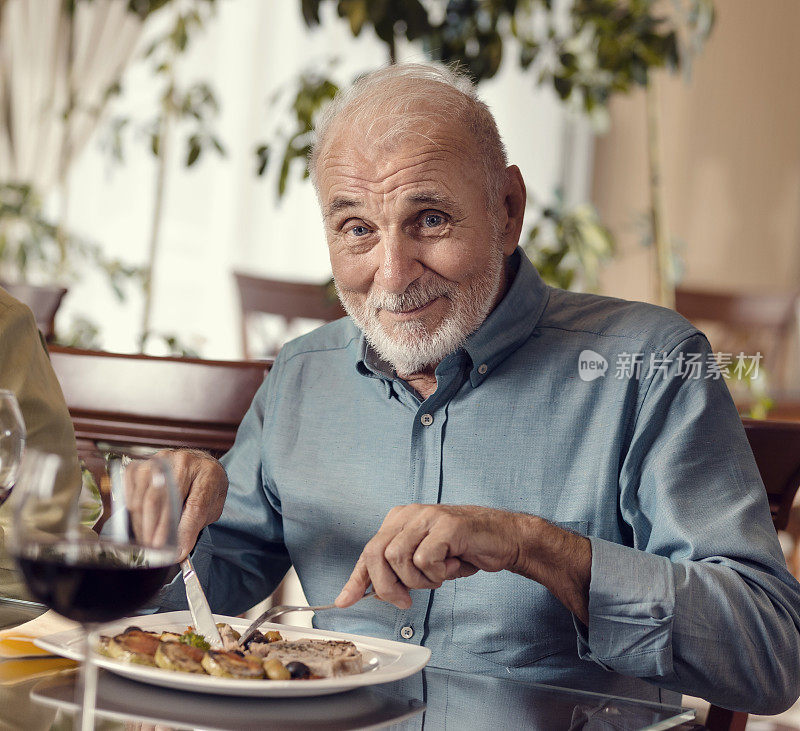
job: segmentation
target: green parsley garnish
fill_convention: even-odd
[[[182,643],[196,647],[203,650],[210,650],[210,644],[205,640],[204,636],[190,631],[182,635],[179,641]]]

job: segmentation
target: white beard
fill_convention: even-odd
[[[478,329],[490,312],[504,275],[504,256],[497,244],[484,271],[465,288],[436,275],[424,284],[416,280],[401,295],[372,290],[362,304],[353,293],[342,290],[336,281],[337,292],[345,310],[364,333],[369,344],[383,360],[392,365],[398,374],[410,375],[436,365],[448,355],[462,347],[469,336]],[[378,318],[379,310],[406,311],[423,306],[438,297],[444,297],[450,301],[450,312],[432,333],[419,319],[392,323],[390,332]]]

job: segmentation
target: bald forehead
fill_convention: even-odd
[[[426,204],[432,207],[455,207],[456,189],[468,176],[474,178],[474,166],[475,150],[472,141],[460,134],[457,130],[443,126],[425,133],[409,132],[396,139],[379,143],[369,139],[357,128],[344,128],[331,138],[331,144],[319,160],[318,173],[323,216],[327,218],[347,208],[355,208],[363,203],[365,195],[390,196],[401,195],[410,203]]]
[[[320,177],[328,170],[375,180],[383,179],[389,174],[397,156],[403,157],[408,165],[425,163],[430,166],[445,168],[461,161],[475,162],[479,154],[476,142],[470,133],[454,119],[430,120],[415,125],[398,125],[397,121],[383,117],[369,121],[342,119],[332,128],[318,159],[318,173]]]

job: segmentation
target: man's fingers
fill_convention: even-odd
[[[450,578],[447,569],[447,561],[450,550],[450,542],[447,535],[442,535],[440,531],[435,530],[424,537],[420,542],[413,554],[413,563],[426,578],[438,588],[444,581]]]
[[[145,545],[149,545],[148,536],[152,531],[152,517],[150,513],[151,509],[148,504],[147,495],[150,488],[151,477],[150,468],[143,462],[132,462],[124,468],[123,478],[124,482],[125,506],[129,515],[133,538]]]
[[[370,582],[365,563],[360,557],[351,575],[334,603],[339,607],[345,608],[350,606],[359,600],[364,594]]]
[[[446,579],[449,580],[471,576],[480,571],[477,567],[470,563],[454,557],[452,557],[445,560],[446,570]]]
[[[398,578],[406,587],[416,589],[429,589],[438,588],[444,578],[444,565],[440,562],[438,566],[425,564],[419,565],[417,561],[417,556],[422,546],[428,538],[425,534],[426,528],[409,527],[399,533],[387,546],[384,552],[385,559]]]
[[[156,454],[169,464],[183,507],[178,529],[179,560],[183,560],[192,550],[202,529],[219,518],[223,509],[228,486],[227,477],[219,462],[206,453],[198,450],[164,450]]]
[[[197,476],[198,464],[203,458],[194,450],[184,450],[166,449],[156,453],[155,457],[164,460],[171,470],[174,482],[178,491],[181,504],[185,501],[190,494],[192,486]]]
[[[411,597],[406,587],[386,560],[384,553],[391,536],[381,529],[367,544],[358,560],[350,578],[335,601],[338,606],[345,607],[350,606],[360,599],[371,584],[380,598],[394,604],[403,610],[411,607]]]
[[[196,542],[200,532],[208,523],[205,515],[201,508],[189,502],[187,502],[182,513],[178,527],[178,533],[179,561],[183,561],[189,554],[192,550]]]
[[[387,539],[379,533],[367,545],[362,554],[370,580],[375,590],[384,600],[388,601],[402,609],[408,609],[411,605],[411,598],[407,588],[400,579],[386,559],[385,552]]]
[[[158,548],[163,547],[167,542],[172,515],[172,506],[169,494],[164,485],[151,481],[144,489],[144,494],[141,506],[140,533],[137,537],[140,542],[147,546]]]

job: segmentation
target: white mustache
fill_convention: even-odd
[[[438,279],[426,284],[421,284],[417,282],[412,283],[406,291],[400,294],[378,291],[370,293],[366,302],[367,307],[375,311],[382,309],[393,312],[406,312],[421,308],[439,297],[449,297],[453,286],[444,280]]]

